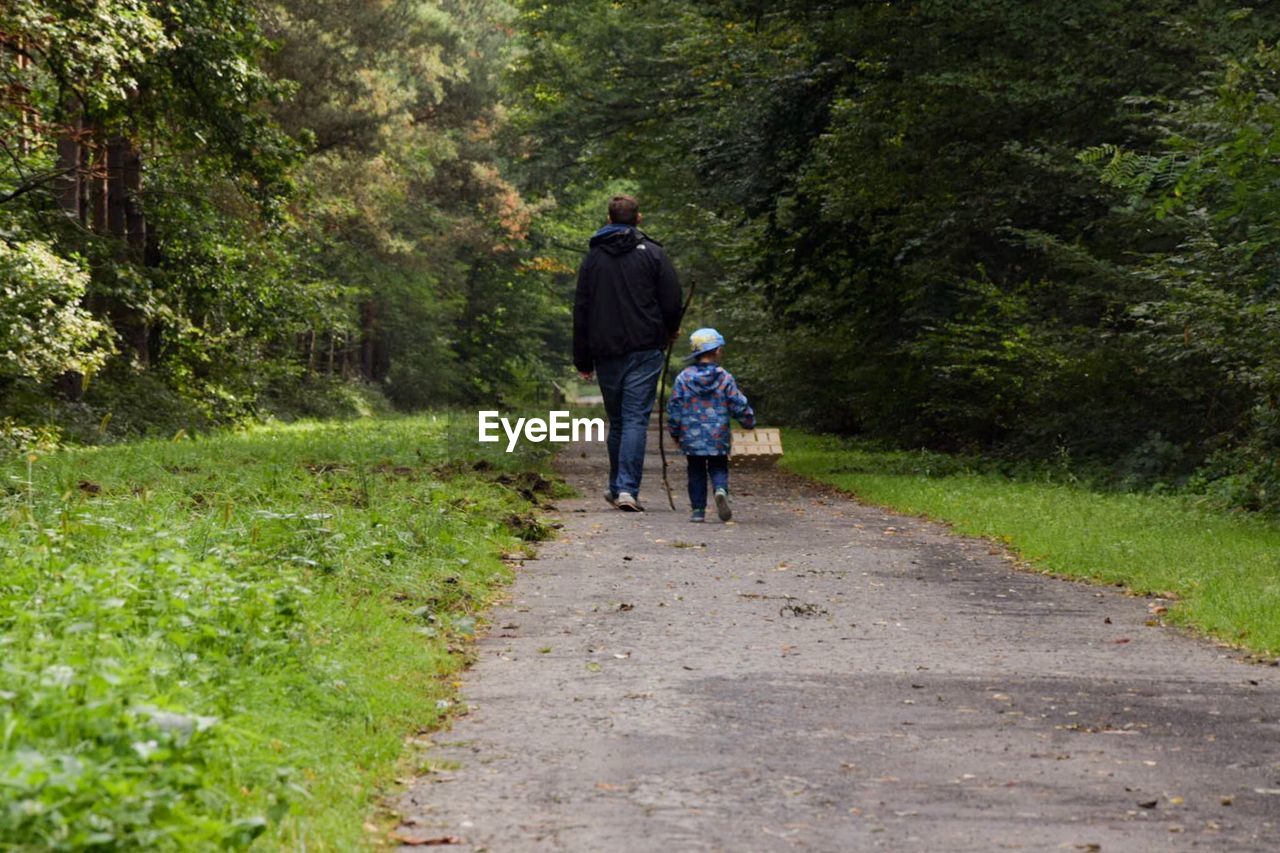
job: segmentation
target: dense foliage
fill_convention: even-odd
[[[1277,10],[1208,2],[1085,0],[1067,6],[1035,0],[860,2],[611,2],[522,5],[526,49],[516,65],[521,127],[538,141],[527,163],[531,181],[566,193],[610,179],[632,180],[644,196],[653,229],[690,274],[708,282],[698,317],[727,327],[735,367],[767,417],[931,447],[1096,460],[1133,484],[1183,478],[1212,456],[1202,480],[1274,458],[1275,292],[1275,59],[1258,41],[1277,32]],[[1257,491],[1251,505],[1278,505]]]
[[[268,412],[338,413],[352,405],[346,385],[374,387],[405,407],[469,400],[545,381],[560,336],[553,279],[526,265],[521,242],[533,211],[504,177],[496,139],[504,124],[497,85],[511,12],[502,2],[304,2],[300,0],[99,0],[19,1],[0,7],[0,411],[11,423],[46,424],[79,439],[217,425]]]
[[[260,835],[277,849],[356,849],[367,839],[367,811],[405,753],[405,737],[449,715],[447,674],[461,666],[478,610],[509,573],[498,557],[543,532],[528,514],[528,499],[551,485],[531,470],[531,458],[494,451],[482,459],[465,420],[466,439],[459,440],[446,417],[362,421],[351,425],[300,424],[196,441],[158,441],[24,459],[0,468],[0,846],[16,850],[242,850]]]
[[[1213,2],[1082,0],[1067,7],[1038,0],[912,0],[890,3],[729,0],[569,0],[565,2],[216,0],[15,1],[0,9],[0,154],[0,420],[11,444],[28,443],[34,428],[94,441],[120,433],[198,428],[272,412],[338,413],[347,410],[527,396],[563,370],[571,272],[610,192],[639,192],[653,232],[700,290],[696,320],[726,326],[737,371],[770,418],[910,444],[1101,464],[1126,484],[1193,482],[1243,506],[1272,508],[1280,498],[1274,275],[1277,245],[1274,162],[1279,10]]]

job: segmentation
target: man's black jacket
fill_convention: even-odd
[[[593,372],[597,359],[648,349],[663,349],[679,329],[681,306],[680,286],[674,268],[660,245],[633,227],[607,226],[591,238],[589,252],[579,269],[574,311],[574,363],[579,371]]]

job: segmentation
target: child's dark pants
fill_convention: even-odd
[[[706,456],[690,455],[686,457],[688,464],[688,491],[692,508],[696,510],[706,510],[708,496],[707,477],[710,476],[713,489],[728,488],[728,455]]]

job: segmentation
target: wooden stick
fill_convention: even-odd
[[[676,338],[672,338],[667,347],[662,370],[658,400],[659,447],[662,466],[662,477],[671,510],[676,510],[673,494],[668,477],[668,461],[665,450],[665,436],[664,417],[666,405],[666,387],[669,368],[669,362],[674,346]],[[696,287],[696,279],[691,278],[689,292],[682,308],[678,325],[678,329],[692,301]]]

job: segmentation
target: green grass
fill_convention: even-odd
[[[511,574],[501,557],[543,533],[527,500],[549,487],[536,471],[541,462],[475,444],[470,419],[453,431],[445,418],[418,417],[337,424],[305,423],[216,437],[62,452],[0,466],[0,849],[211,849],[219,846],[324,850],[357,848],[380,840],[364,827],[386,787],[412,756],[405,739],[444,721],[452,711],[450,674],[464,664],[478,613]]]
[[[1041,570],[1108,584],[1120,584],[1139,594],[1172,594],[1178,599],[1167,619],[1265,654],[1280,654],[1280,524],[1265,518],[1230,514],[1197,506],[1188,498],[1142,494],[1101,493],[1062,483],[1024,481],[969,470],[961,460],[937,454],[877,451],[856,443],[787,430],[783,466],[796,473],[836,486],[870,503],[946,522],[961,534],[998,539]]]

